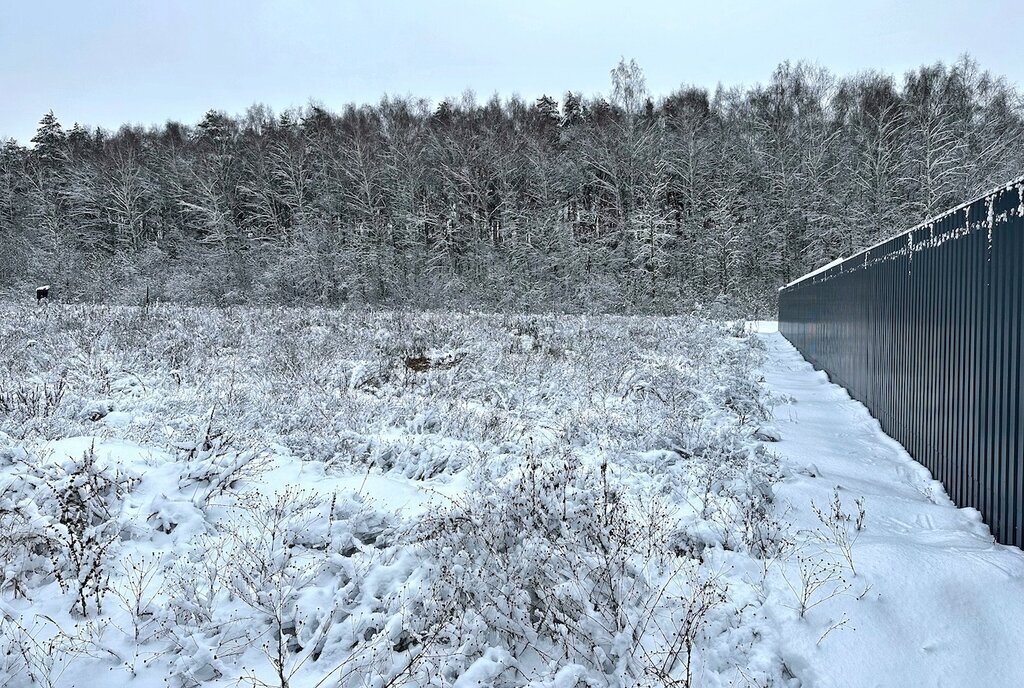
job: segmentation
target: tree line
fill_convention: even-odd
[[[608,98],[571,92],[528,102],[516,97],[479,102],[471,93],[433,105],[422,99],[386,97],[375,105],[349,105],[338,113],[316,104],[276,113],[258,104],[236,117],[211,109],[195,127],[172,121],[158,127],[124,126],[115,133],[76,124],[66,130],[51,111],[43,117],[30,147],[9,140],[0,144],[0,286],[9,290],[47,282],[60,299],[135,301],[148,289],[157,299],[214,303],[345,303],[420,308],[462,308],[679,313],[701,305],[752,312],[772,309],[778,286],[838,256],[850,254],[1020,174],[1024,167],[1024,107],[1019,90],[965,57],[953,64],[923,66],[898,78],[875,70],[841,78],[811,63],[782,63],[767,83],[748,87],[682,88],[662,97],[649,95],[640,67],[624,60],[613,71]]]

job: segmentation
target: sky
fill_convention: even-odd
[[[51,108],[66,128],[74,122],[116,130],[122,123],[153,125],[172,120],[195,124],[211,108],[235,114],[260,101],[277,111],[315,101],[335,110],[350,102],[377,102],[383,94],[424,96],[434,102],[473,90],[481,100],[495,93],[532,99],[546,93],[559,96],[569,88],[590,95],[610,92],[610,71],[622,57],[636,59],[645,72],[650,93],[663,96],[682,85],[750,85],[768,80],[779,61],[806,59],[844,75],[872,68],[902,75],[906,70],[940,60],[950,63],[967,51],[986,69],[1024,85],[1024,8],[1019,0],[913,1],[713,0],[709,2],[533,0],[476,1],[308,0],[295,2],[192,0],[0,0],[0,139],[30,140],[42,114]]]

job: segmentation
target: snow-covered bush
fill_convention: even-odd
[[[10,585],[16,593],[25,591],[38,576],[52,577],[63,591],[73,596],[72,610],[81,617],[102,612],[103,600],[109,590],[110,552],[120,540],[122,524],[120,519],[122,503],[139,478],[120,469],[100,464],[91,445],[80,455],[57,460],[20,453],[18,465],[24,468],[0,487],[0,525],[6,526],[0,534],[0,547],[9,557],[4,573],[4,586]]]
[[[199,430],[191,441],[174,443],[173,447],[181,465],[178,489],[195,491],[194,501],[204,503],[224,493],[241,480],[253,480],[258,477],[266,462],[266,454],[257,449],[236,446],[236,440],[232,435],[214,427],[215,410],[211,410],[209,414],[200,425]]]

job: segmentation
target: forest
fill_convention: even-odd
[[[140,303],[147,300],[203,304],[318,304],[328,306],[629,313],[711,312],[756,316],[774,311],[777,287],[826,262],[850,254],[1017,176],[1024,167],[1024,106],[1020,89],[965,56],[950,65],[935,63],[898,76],[871,70],[842,77],[809,62],[780,63],[767,83],[708,89],[684,86],[667,95],[649,94],[640,66],[624,59],[612,72],[608,96],[573,92],[529,102],[517,96],[479,101],[472,92],[436,104],[413,97],[386,96],[374,105],[351,104],[336,112],[316,103],[276,113],[258,103],[239,116],[212,109],[195,125],[171,121],[156,127],[125,125],[115,132],[76,123],[67,128],[52,111],[45,114],[30,145],[0,141],[0,291],[25,299],[37,284],[52,284],[51,297],[67,302]]]

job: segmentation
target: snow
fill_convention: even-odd
[[[1024,677],[1024,552],[995,543],[976,510],[956,507],[926,469],[912,459],[898,443],[886,436],[864,407],[810,366],[778,333],[761,335],[769,350],[764,369],[768,385],[775,393],[793,398],[793,403],[776,409],[776,422],[783,439],[771,446],[789,475],[776,489],[776,495],[792,505],[791,516],[798,528],[814,528],[818,522],[805,506],[811,503],[825,504],[837,490],[844,503],[863,496],[867,523],[853,549],[857,574],[850,592],[837,598],[809,625],[787,622],[783,652],[807,668],[809,685],[856,688],[862,686],[955,686],[1018,687]],[[818,643],[819,632],[828,620],[846,618],[849,622]]]
[[[674,680],[691,671],[704,684],[730,684],[747,678],[771,685],[790,685],[757,587],[758,551],[775,536],[749,524],[769,509],[776,464],[753,437],[767,426],[765,393],[757,381],[758,346],[742,327],[688,318],[602,318],[193,309],[157,305],[141,321],[134,309],[51,307],[43,319],[1,304],[0,334],[8,344],[0,392],[25,390],[3,401],[13,411],[0,422],[0,551],[10,560],[0,585],[0,673],[10,675],[12,688],[37,682],[79,686],[280,684],[282,671],[290,684],[496,686],[631,685],[657,675]]]
[[[734,686],[1020,685],[1024,610],[1024,554],[995,544],[975,511],[953,507],[939,486],[848,395],[806,364],[770,322],[718,323],[691,318],[545,317],[152,308],[145,322],[131,309],[53,307],[34,319],[0,303],[7,369],[25,376],[0,378],[0,395],[9,389],[49,390],[52,404],[12,404],[0,431],[0,686],[281,685],[335,685],[617,687],[657,685]],[[64,397],[54,397],[54,374],[65,375]]]

